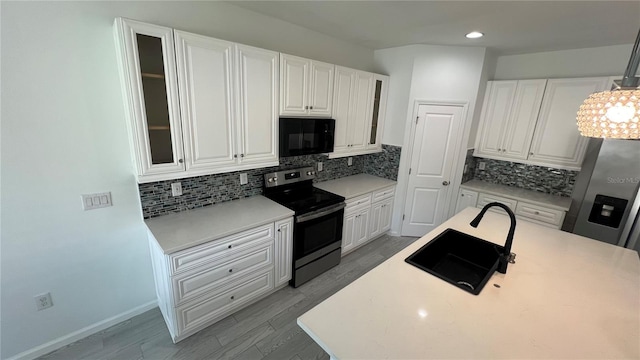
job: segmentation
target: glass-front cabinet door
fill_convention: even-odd
[[[117,36],[124,80],[123,84],[128,100],[132,137],[137,144],[133,144],[139,180],[149,176],[151,181],[154,175],[185,171],[179,110],[177,82],[172,29],[120,18],[116,22]]]
[[[381,138],[386,110],[387,93],[389,76],[374,74],[373,98],[372,103],[372,109],[370,125],[370,129],[367,149],[381,149]]]

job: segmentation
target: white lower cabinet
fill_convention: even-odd
[[[293,254],[292,243],[293,219],[289,218],[284,220],[278,221],[275,224],[276,233],[275,236],[276,272],[277,276],[275,280],[276,282],[276,287],[286,284],[291,279],[292,275]]]
[[[460,189],[455,211],[456,215],[458,213],[467,207],[476,207],[478,199],[478,192],[462,189]]]
[[[393,201],[393,197],[385,200],[380,201],[373,204],[371,210],[371,215],[369,237],[373,238],[384,233],[390,229],[391,225],[391,217]]]
[[[460,189],[456,209],[456,214],[469,206],[473,206],[478,208],[482,208],[486,205],[492,202],[499,202],[509,207],[514,213],[517,219],[531,222],[556,229],[560,229],[563,223],[566,212],[558,209],[530,203],[524,200],[520,200],[504,196],[473,191],[466,189]],[[496,207],[487,210],[505,214],[504,210]]]
[[[395,185],[387,188],[346,200],[345,214],[343,228],[342,253],[344,255],[373,239],[385,233],[390,229],[393,203],[393,198],[395,191]]]
[[[149,231],[149,237],[158,303],[174,342],[178,342],[191,335],[272,292],[291,278],[292,244],[292,217],[260,226],[171,254],[164,254]]]

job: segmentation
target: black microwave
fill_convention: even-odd
[[[279,156],[283,157],[327,153],[333,152],[334,144],[335,120],[323,118],[280,118],[279,127]]]

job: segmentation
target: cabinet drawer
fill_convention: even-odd
[[[196,331],[227,315],[233,310],[253,300],[274,288],[274,280],[273,269],[269,269],[268,271],[264,271],[244,277],[235,282],[221,291],[209,297],[188,303],[178,308],[176,312],[178,325],[178,331],[179,335],[183,335],[184,333]]]
[[[394,196],[395,189],[395,185],[384,189],[373,192],[372,201],[374,202],[389,198]]]
[[[508,206],[513,212],[515,208],[516,210],[517,201],[513,199],[508,198],[484,193],[480,193],[478,196],[477,207],[482,208],[489,203],[494,202],[498,202]],[[495,207],[488,210],[502,213],[507,214],[503,210]]]
[[[201,245],[181,251],[175,254],[170,255],[171,276],[172,275],[209,263],[217,261],[223,261],[228,259],[229,254],[238,250],[254,246],[262,240],[269,239],[274,240],[274,225],[271,223],[266,225],[239,233]]]
[[[527,218],[550,224],[551,224],[557,227],[561,225],[564,218],[564,211],[556,210],[543,207],[523,202],[519,202],[516,207],[515,214],[520,217]]]
[[[357,209],[364,207],[367,207],[371,205],[371,193],[370,193],[363,195],[350,199],[345,200],[346,205],[345,212],[358,208]]]
[[[172,279],[174,290],[174,303],[177,305],[203,294],[247,273],[263,267],[269,266],[273,267],[274,260],[273,253],[273,242],[267,239],[261,242],[258,247],[245,249],[232,255],[230,259],[214,266],[207,266],[203,268],[198,268],[188,272],[179,274]]]

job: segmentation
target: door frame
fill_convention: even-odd
[[[403,216],[407,198],[407,190],[409,178],[408,170],[410,166],[416,128],[416,121],[414,121],[418,116],[418,110],[421,105],[434,106],[453,106],[462,108],[461,123],[458,130],[455,141],[454,154],[454,162],[452,166],[452,177],[450,181],[452,185],[452,196],[445,203],[444,216],[445,220],[452,216],[455,211],[455,201],[457,197],[453,195],[459,191],[459,186],[462,179],[467,147],[464,140],[468,138],[468,133],[470,130],[470,119],[468,119],[468,112],[469,102],[462,100],[415,100],[413,105],[412,116],[407,119],[408,125],[405,129],[405,134],[402,151],[396,190],[398,201],[394,205],[394,216],[391,233],[389,234],[399,236],[402,234]]]

